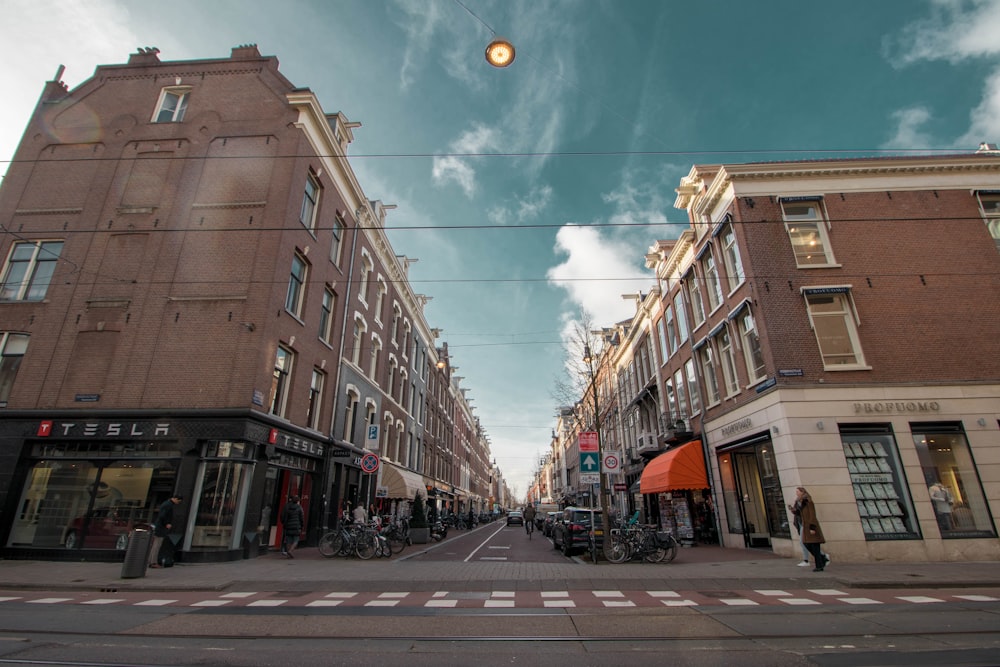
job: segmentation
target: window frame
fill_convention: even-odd
[[[293,256],[288,288],[284,305],[286,312],[301,320],[305,298],[305,289],[308,278],[309,266],[308,262],[303,254],[296,250]],[[300,270],[295,270],[298,264]]]
[[[161,89],[151,120],[152,123],[178,123],[183,122],[190,99],[190,94],[193,89],[193,86],[168,86]],[[165,104],[169,96],[177,97],[177,105],[171,110],[168,109]],[[161,119],[165,111],[170,113],[169,119]]]
[[[983,219],[989,233],[993,239],[998,250],[1000,250],[1000,191],[977,191],[976,196]],[[986,202],[990,202],[995,205],[987,207]]]
[[[326,286],[322,297],[319,333],[319,339],[328,345],[332,345],[332,335],[333,329],[334,311],[336,307],[336,293],[330,286]]]
[[[314,233],[316,229],[316,224],[318,217],[318,209],[322,194],[322,186],[318,176],[310,169],[307,174],[303,195],[303,199],[299,217],[300,223],[309,230]]]
[[[722,249],[723,259],[729,291],[730,294],[745,282],[745,273],[736,237],[734,225],[731,220],[727,220],[724,224],[719,236]]]
[[[816,268],[837,266],[829,236],[829,219],[826,213],[823,197],[802,197],[780,198],[780,207],[786,232],[797,268]],[[803,239],[804,235],[801,230],[805,224],[813,227],[820,246],[821,261],[802,261],[802,258],[809,259],[808,250],[801,250],[806,244],[795,241]],[[816,215],[812,218],[805,215],[790,215],[788,208],[795,207],[808,207],[811,203]]]
[[[816,340],[825,371],[858,370],[868,370],[860,340],[859,330],[860,322],[855,306],[851,286],[832,286],[802,287],[801,292],[805,302],[808,318]],[[827,358],[846,355],[844,353],[824,352],[823,339],[817,326],[817,319],[833,319],[839,316],[844,323],[847,336],[851,344],[854,363],[830,364]],[[822,313],[815,311],[810,297],[827,297],[828,295],[841,303],[841,310]]]
[[[711,344],[716,345],[720,368],[722,372],[723,384],[726,399],[733,397],[741,391],[735,356],[735,350],[733,338],[726,322],[711,338]]]
[[[293,351],[284,345],[279,345],[276,352],[272,379],[271,394],[268,407],[269,413],[281,417],[286,417],[288,398],[290,392],[291,376],[294,366],[295,356]]]
[[[703,381],[706,391],[706,407],[712,407],[721,403],[722,398],[718,382],[718,378],[716,372],[716,362],[714,356],[714,350],[711,344],[700,346],[697,352],[702,373]]]
[[[739,337],[743,351],[744,364],[748,374],[748,384],[753,386],[767,377],[767,370],[756,322],[750,307],[746,306],[735,315]],[[759,373],[758,366],[754,365],[753,357],[759,357]],[[745,322],[748,318],[751,324],[749,328],[745,327]]]
[[[0,302],[28,301],[44,301],[55,274],[62,251],[66,245],[63,239],[44,239],[35,241],[19,241],[12,244],[7,257],[0,282]],[[24,267],[16,283],[11,282],[11,274],[15,267]],[[20,250],[31,247],[30,257],[14,259]],[[50,246],[58,245],[58,251],[54,253]],[[13,296],[7,297],[6,292],[11,292]],[[42,253],[47,253],[50,257],[45,257]],[[10,289],[16,284],[16,289]]]
[[[705,322],[706,317],[706,313],[701,296],[700,278],[692,268],[684,279],[685,285],[688,292],[689,301],[692,307],[692,329],[695,329]]]
[[[330,260],[336,267],[341,267],[344,243],[344,239],[347,227],[346,221],[342,213],[338,211],[335,217],[331,230],[331,239]]]
[[[705,282],[705,289],[709,307],[707,313],[712,313],[722,305],[724,297],[719,273],[717,264],[714,258],[714,251],[710,244],[706,246],[702,255],[698,260],[701,267]]]
[[[26,353],[30,340],[30,334],[16,332],[0,332],[0,407],[6,407],[15,382],[19,368]],[[10,351],[14,345],[11,339],[17,339],[16,346],[24,349]]]
[[[320,420],[322,409],[322,401],[325,385],[326,373],[320,368],[314,367],[312,371],[307,409],[306,422],[308,427],[315,430],[320,430]]]

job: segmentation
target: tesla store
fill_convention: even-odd
[[[120,560],[132,528],[148,526],[154,519],[159,505],[173,495],[182,495],[171,540],[185,561],[231,561],[255,554],[280,539],[273,521],[288,495],[300,495],[308,516],[313,486],[320,487],[326,445],[251,418],[226,417],[134,419],[84,417],[63,415],[36,419],[5,419],[0,422],[0,464],[7,474],[0,478],[0,490],[5,497],[0,518],[1,555],[6,558]]]

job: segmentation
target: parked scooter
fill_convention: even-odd
[[[430,531],[430,537],[436,541],[440,541],[446,538],[447,534],[447,526],[439,520],[434,523]]]

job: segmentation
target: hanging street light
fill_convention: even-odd
[[[507,39],[500,37],[495,37],[487,46],[485,52],[485,57],[488,63],[493,67],[502,68],[509,66],[515,59],[515,49],[512,43]]]

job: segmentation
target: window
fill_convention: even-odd
[[[691,414],[696,414],[701,412],[701,407],[700,396],[695,369],[695,364],[693,359],[688,359],[685,363],[684,369],[687,377],[687,383],[689,388],[691,407]]]
[[[317,211],[317,206],[319,199],[321,188],[319,181],[315,174],[310,171],[307,176],[300,214],[300,221],[304,226],[310,230],[315,230]]]
[[[364,331],[365,333],[366,328],[360,319],[356,319],[354,325],[353,340],[352,338],[353,345],[351,353],[351,360],[356,366],[360,366],[360,357]]]
[[[393,316],[391,326],[391,342],[393,345],[398,347],[398,332],[401,315],[401,311],[400,307],[397,303],[393,303]]]
[[[675,313],[678,337],[678,344],[682,344],[687,340],[689,333],[686,317],[686,313],[683,301],[683,295],[679,290],[674,296],[673,300]]]
[[[63,246],[63,241],[18,242],[13,245],[3,276],[3,280],[0,286],[0,300],[11,301],[15,300],[38,301],[44,299]]]
[[[300,255],[297,252],[293,258],[288,289],[286,296],[285,308],[288,312],[296,317],[300,317],[306,278],[306,269],[307,265],[305,259]]]
[[[703,380],[706,393],[706,401],[709,406],[719,403],[721,399],[718,384],[712,346],[710,345],[705,345],[700,348],[698,353],[702,369]]]
[[[997,247],[1000,251],[1000,192],[979,192],[978,196],[983,217],[986,224],[987,228]]]
[[[826,288],[804,289],[809,315],[822,357],[825,369],[832,370],[863,367],[864,363],[848,288]]]
[[[363,251],[360,270],[359,285],[359,291],[358,296],[361,301],[367,305],[368,301],[369,282],[373,268],[373,262],[366,252]]]
[[[389,371],[386,389],[386,395],[391,398],[395,399],[396,375],[397,371],[398,363],[394,355],[390,355],[389,362]]]
[[[764,378],[766,370],[759,337],[753,316],[749,308],[745,308],[737,318],[743,350],[750,385]]]
[[[729,293],[735,290],[745,279],[744,271],[736,241],[735,233],[732,223],[727,223],[721,233],[721,238],[723,249],[723,255],[728,284]]]
[[[376,379],[378,359],[381,351],[381,341],[378,336],[373,335],[371,342],[370,358],[368,375],[374,382]]]
[[[322,397],[325,379],[325,374],[319,369],[313,368],[306,421],[309,428],[318,430],[319,426],[320,414],[322,406]]]
[[[808,201],[782,201],[782,210],[786,228],[792,247],[797,266],[802,267],[829,265],[833,263],[826,236],[826,227],[820,208],[821,200],[810,200]]]
[[[190,89],[188,86],[181,88],[167,88],[163,89],[154,115],[153,122],[159,123],[182,122],[188,104],[188,100]]]
[[[4,333],[0,335],[0,406],[6,406],[20,365],[27,348],[29,336],[24,334]]]
[[[326,343],[331,344],[331,340],[333,319],[333,313],[336,302],[336,297],[331,288],[327,287],[324,291],[322,300],[319,333],[320,339]]]
[[[377,283],[377,294],[374,315],[377,322],[382,323],[382,314],[384,307],[385,298],[387,291],[387,286],[385,280],[379,276]]]
[[[682,370],[678,369],[674,374],[674,384],[676,391],[678,414],[679,418],[686,420],[691,414],[688,409],[687,394],[685,387],[684,375]]]
[[[691,271],[684,280],[687,286],[689,298],[692,310],[693,320],[693,326],[697,328],[705,319],[705,313],[702,300],[699,280],[694,271]]]
[[[659,343],[661,355],[661,363],[665,363],[670,355],[668,347],[666,328],[664,323],[670,312],[668,307],[667,313],[665,314],[664,318],[659,319],[657,323]]]
[[[284,417],[285,413],[294,354],[284,347],[278,346],[273,373],[269,405],[269,412],[280,417]]]
[[[332,240],[330,258],[334,265],[340,266],[342,258],[342,254],[346,224],[342,215],[338,212],[333,225],[332,232]]]
[[[739,392],[739,386],[734,353],[732,342],[727,326],[723,326],[713,339],[718,348],[719,360],[722,371],[726,396],[731,396]]]
[[[359,404],[359,396],[353,389],[348,391],[345,411],[344,434],[344,440],[351,443],[354,443],[354,434],[356,430],[356,421]]]
[[[709,310],[713,311],[721,304],[723,296],[718,271],[711,248],[709,248],[700,261],[702,268],[702,272],[705,278],[706,291],[709,304]]]
[[[959,424],[925,424],[915,423],[910,425],[917,454],[928,490],[928,495],[942,538],[996,537],[996,532],[967,439]]]
[[[847,468],[852,484],[863,533],[867,541],[910,539],[919,538],[914,512],[894,436],[888,424],[842,424],[839,429]]]
[[[673,309],[668,306],[664,316],[667,339],[666,343],[669,349],[669,354],[672,355],[678,350],[678,343],[674,320]]]

